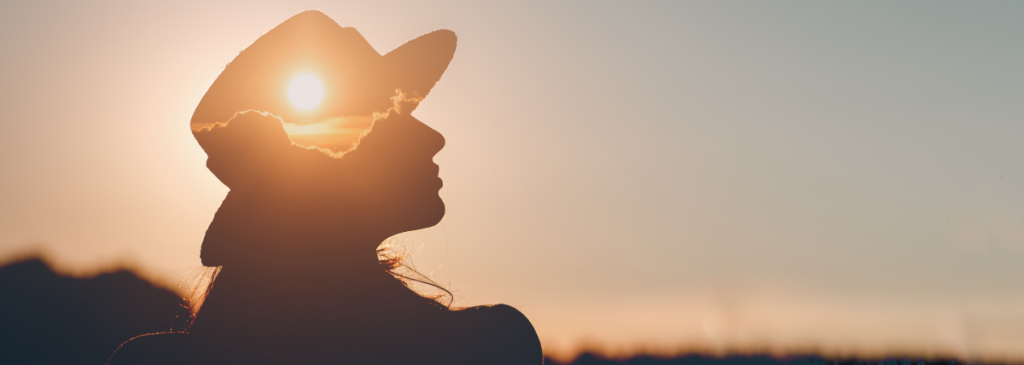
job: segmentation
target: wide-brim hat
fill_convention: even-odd
[[[453,56],[456,46],[456,34],[447,30],[438,30],[419,37],[382,56],[354,28],[341,26],[320,11],[306,11],[293,16],[264,34],[226,66],[201,100],[191,119],[191,126],[194,131],[227,121],[236,113],[250,109],[274,114],[288,123],[307,124],[335,117],[363,116],[386,111],[393,105],[392,99],[397,88],[407,96],[420,99],[427,95],[445,71]],[[321,80],[323,87],[323,102],[316,109],[304,111],[290,103],[286,93],[290,82],[299,74],[313,74]]]

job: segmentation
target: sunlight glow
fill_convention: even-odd
[[[323,98],[324,91],[323,86],[319,79],[311,74],[300,74],[293,79],[288,87],[288,95],[291,102],[295,107],[304,110],[309,110],[319,105]]]
[[[289,123],[284,123],[284,128],[292,142],[308,147],[317,147],[330,150],[336,153],[344,152],[354,146],[362,134],[372,126],[373,118],[371,114],[362,116],[354,116],[327,118],[315,123],[301,125]]]

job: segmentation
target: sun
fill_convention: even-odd
[[[287,90],[290,101],[296,107],[302,110],[309,110],[314,108],[319,105],[323,98],[324,92],[323,85],[317,77],[311,74],[300,74],[294,78],[290,83]]]

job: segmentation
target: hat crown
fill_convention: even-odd
[[[306,124],[333,117],[355,115],[368,115],[373,112],[386,110],[390,106],[388,98],[393,89],[382,71],[382,58],[354,28],[344,28],[322,13],[315,11],[307,11],[292,17],[269,31],[240,53],[224,70],[214,82],[194,112],[191,122],[192,129],[197,130],[227,121],[237,112],[252,109],[271,113],[281,117],[289,123]],[[286,94],[288,84],[295,76],[304,73],[315,75],[324,84],[324,101],[321,106],[310,111],[303,111],[290,104]]]

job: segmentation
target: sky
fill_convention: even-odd
[[[5,0],[0,9],[0,262],[42,251],[69,274],[112,265],[128,265],[174,288],[200,267],[199,249],[203,234],[227,190],[205,167],[205,156],[187,127],[194,108],[227,62],[266,31],[298,12],[318,8],[343,26],[355,27],[381,54],[434,29],[451,29],[460,39],[447,73],[412,115],[444,134],[448,144],[437,156],[447,213],[440,226],[394,237],[418,270],[454,291],[457,306],[508,302],[532,319],[548,354],[565,357],[583,348],[611,353],[703,351],[712,353],[817,351],[832,355],[907,354],[993,360],[1024,359],[1024,147],[1024,42],[1024,4],[1016,2],[780,2],[688,1],[440,2],[250,1],[94,2]]]

